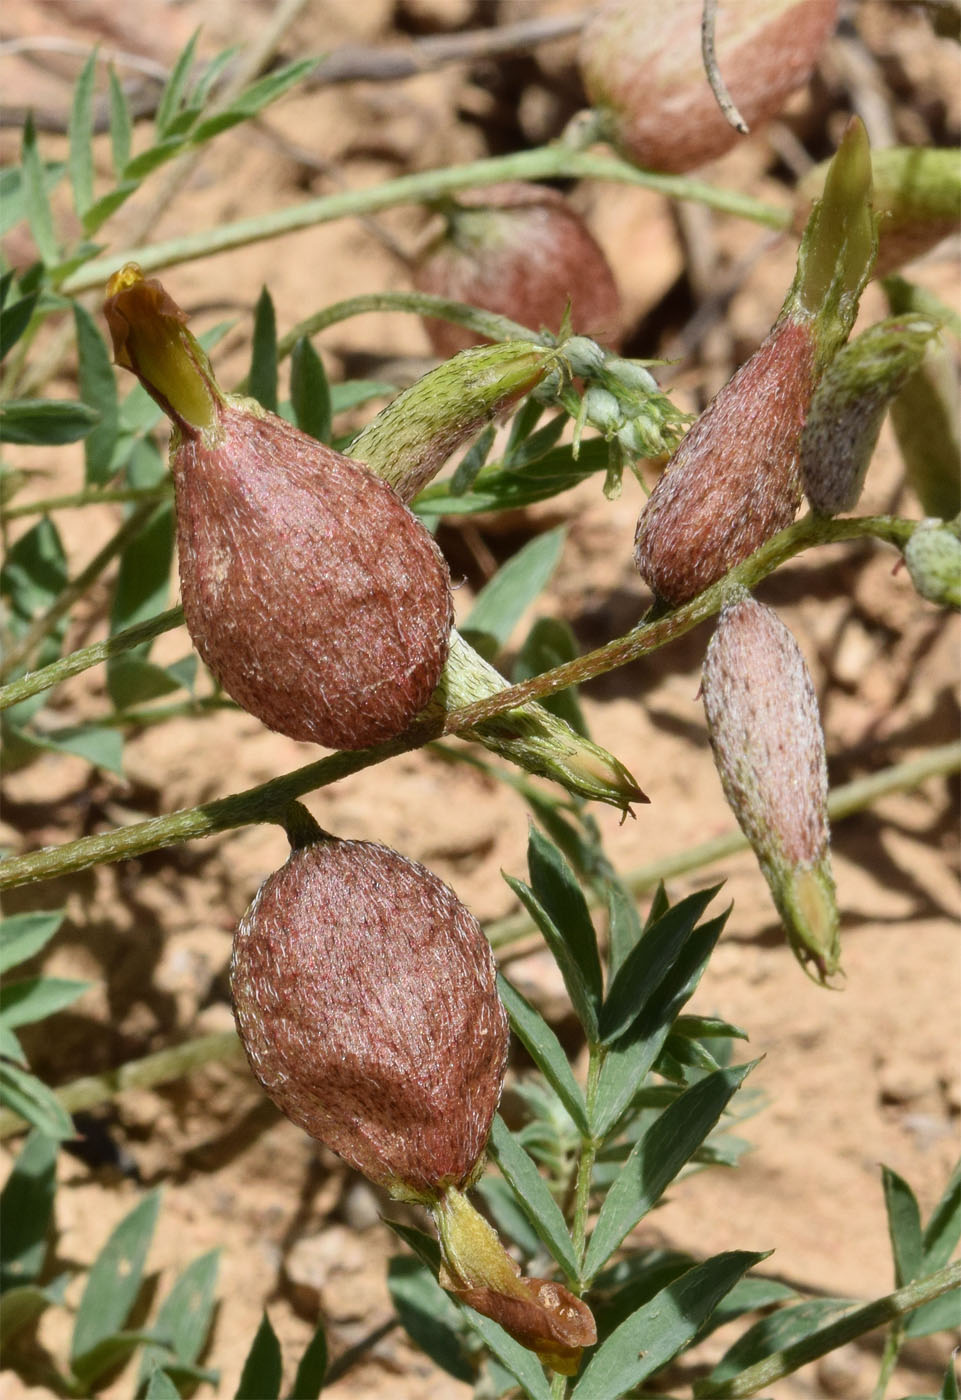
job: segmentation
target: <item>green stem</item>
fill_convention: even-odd
[[[899,1323],[890,1327],[886,1336],[878,1379],[872,1393],[871,1400],[885,1400],[885,1396],[888,1386],[899,1356],[904,1337],[904,1325]]]
[[[583,1268],[587,1239],[587,1225],[589,1213],[591,1180],[598,1144],[593,1135],[583,1137],[577,1173],[572,1224],[572,1241],[579,1271]],[[604,1049],[600,1046],[591,1044],[590,1048],[588,1074],[585,1097],[588,1124],[593,1123],[600,1075],[605,1055]]]
[[[752,586],[775,568],[813,543],[856,539],[868,534],[898,544],[909,538],[917,522],[886,517],[825,521],[809,516],[768,541],[753,556],[690,603],[604,647],[482,701],[448,712],[441,727],[435,719],[421,723],[392,741],[355,753],[339,753],[240,793],[115,831],[82,838],[61,846],[0,861],[0,889],[81,870],[97,864],[130,858],[153,850],[244,825],[277,820],[278,809],[297,797],[446,734],[470,730],[503,712],[611,670],[675,639],[720,609],[734,583]]]
[[[934,1300],[961,1284],[961,1262],[957,1262],[856,1309],[799,1341],[774,1353],[726,1381],[714,1382],[709,1379],[695,1383],[694,1393],[698,1400],[737,1400],[752,1395],[822,1356]]]
[[[175,1078],[201,1063],[230,1057],[239,1043],[228,1033],[220,1034],[220,1052],[215,1051],[216,1036],[203,1037],[100,1075],[78,1080],[57,1092],[57,1097],[70,1112],[111,1098],[132,1084],[143,1085]],[[890,793],[910,790],[931,777],[961,771],[961,740],[926,752],[922,756],[837,788],[829,795],[828,804],[832,820],[842,820]],[[635,869],[621,878],[634,893],[644,892],[664,878],[691,871],[747,847],[747,840],[739,831]],[[536,928],[530,918],[513,916],[486,924],[485,932],[494,949],[513,944]],[[7,1111],[0,1112],[0,1139],[28,1126],[19,1116]],[[148,1062],[163,1073],[151,1079]],[[589,903],[596,906],[601,900],[588,892]],[[589,1071],[588,1106],[590,1111],[591,1096]]]
[[[0,522],[35,514],[47,514],[56,510],[108,503],[123,503],[156,502],[169,498],[172,493],[170,484],[155,487],[133,488],[89,488],[75,493],[39,499],[14,505],[0,511]]]
[[[183,609],[178,606],[117,633],[112,637],[78,650],[46,666],[4,685],[0,690],[0,712],[42,691],[53,687],[91,667],[144,643],[182,624],[184,620]]]
[[[96,1075],[81,1077],[56,1091],[56,1099],[68,1113],[74,1113],[115,1098],[124,1091],[133,1088],[143,1088],[183,1077],[205,1064],[220,1062],[237,1057],[243,1052],[235,1030],[231,1029],[202,1036],[162,1050]],[[19,1115],[9,1110],[0,1112],[0,1140],[29,1127]]]
[[[615,181],[654,190],[669,197],[698,202],[781,231],[790,225],[791,211],[687,177],[658,174],[642,170],[613,157],[576,151],[559,144],[482,160],[467,165],[409,175],[362,190],[342,192],[167,241],[119,251],[88,262],[65,279],[61,290],[70,296],[99,286],[126,262],[137,261],[146,273],[346,217],[368,214],[399,205],[427,203],[449,193],[508,180],[583,178]]]
[[[79,598],[83,596],[110,563],[144,527],[155,507],[153,501],[143,503],[132,512],[123,525],[74,580],[69,583],[46,612],[35,618],[26,631],[8,650],[0,667],[0,677],[5,677],[23,663],[61,619],[67,615]]]

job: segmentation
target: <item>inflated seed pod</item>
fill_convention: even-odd
[[[620,338],[620,298],[607,258],[582,219],[559,192],[544,186],[519,182],[507,182],[457,194],[444,209],[447,227],[423,252],[413,272],[417,289],[502,314],[534,330],[558,331],[569,306],[574,330],[614,347]],[[449,356],[484,339],[467,329],[433,318],[425,318],[425,328],[437,355]]]
[[[253,1071],[269,1095],[289,1118],[373,1181],[402,1198],[434,1203],[449,1186],[466,1187],[480,1168],[501,1089],[508,1046],[508,1020],[496,990],[494,959],[479,924],[449,888],[427,868],[375,843],[321,838],[294,850],[284,866],[265,880],[235,933],[230,978],[237,1026]]]
[[[702,678],[703,699],[714,757],[726,799],[753,848],[798,960],[821,981],[839,969],[839,921],[830,859],[824,738],[814,686],[796,640],[773,611],[744,594],[723,609],[705,657]]]
[[[202,348],[186,328],[186,317],[161,285],[130,264],[110,280],[105,308],[118,364],[132,370],[173,421],[170,460],[176,495],[180,579],[186,623],[200,655],[229,695],[273,730],[333,748],[360,749],[403,733],[434,691],[447,654],[452,611],[448,568],[431,536],[387,484],[358,463],[329,448],[251,400],[221,393]]]
[[[637,568],[659,598],[671,604],[682,604],[716,581],[793,520],[802,497],[800,450],[802,431],[818,381],[849,334],[878,243],[870,207],[870,155],[864,128],[853,118],[834,159],[822,202],[815,206],[800,246],[796,276],[773,329],[755,354],[740,367],[693,426],[668,463],[639,518],[635,542]]]
[[[692,169],[730,149],[739,137],[721,111],[706,77],[701,51],[702,0],[607,0],[587,25],[580,40],[579,63],[586,92],[598,116],[601,134],[629,159],[648,169],[679,173]],[[836,21],[838,0],[735,0],[717,7],[716,52],[720,73],[738,109],[750,128],[778,112],[789,94],[807,81]]]

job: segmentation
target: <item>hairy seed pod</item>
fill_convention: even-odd
[[[796,276],[772,331],[752,357],[736,371],[684,438],[657,483],[639,519],[635,544],[636,566],[659,598],[673,604],[682,604],[713,583],[793,519],[802,497],[800,454],[801,435],[817,383],[850,332],[876,252],[876,233],[870,209],[870,154],[863,126],[853,118],[834,158],[822,201],[814,207],[800,245]]]
[[[446,657],[452,617],[449,572],[434,540],[389,487],[360,464],[322,444],[251,401],[220,392],[205,355],[185,324],[186,318],[159,283],[130,265],[110,281],[105,309],[118,363],[131,369],[174,421],[170,461],[176,493],[180,580],[187,627],[202,658],[229,695],[273,730],[333,748],[360,749],[403,733],[434,691]]]
[[[823,734],[814,685],[796,641],[774,612],[746,594],[724,608],[706,654],[702,679],[704,704],[713,751],[725,796],[754,850],[801,966],[812,963],[820,980],[839,970],[838,919],[830,861],[827,809],[827,773]]]
[[[289,1118],[373,1181],[400,1197],[433,1203],[447,1187],[468,1185],[482,1160],[501,1089],[508,1044],[508,1019],[496,991],[494,957],[479,925],[453,892],[428,869],[378,844],[322,838],[293,851],[285,866],[266,879],[235,933],[230,976],[237,1026],[252,1068],[265,1090]]]
[[[581,218],[557,190],[521,182],[507,182],[457,194],[444,210],[448,228],[424,250],[414,271],[414,284],[419,290],[502,314],[535,330],[559,331],[569,304],[574,330],[612,347],[619,343],[620,299],[606,256]],[[480,335],[437,318],[425,318],[425,327],[436,354],[447,357],[484,339]]]
[[[586,92],[599,117],[602,134],[627,158],[648,169],[683,173],[721,155],[733,146],[739,136],[721,111],[706,77],[701,51],[702,0],[607,0],[586,27],[580,42],[579,63]],[[807,81],[837,18],[837,0],[738,0],[718,6],[716,52],[720,73],[741,115],[751,127],[777,113],[790,93]]]

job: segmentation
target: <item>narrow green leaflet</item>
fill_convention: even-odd
[[[267,288],[263,287],[255,308],[251,366],[248,381],[249,394],[265,408],[276,413],[278,405],[278,365],[276,317],[273,301]]]
[[[0,318],[0,361],[6,356],[23,334],[29,324],[38,300],[38,293],[32,293],[19,299],[8,306],[4,304]]]
[[[49,731],[25,730],[11,724],[7,728],[5,743],[26,749],[16,755],[19,764],[31,757],[29,750],[71,753],[83,758],[96,767],[123,776],[123,735],[115,729],[95,725],[71,726]]]
[[[749,1041],[749,1035],[745,1030],[720,1018],[685,1014],[677,1018],[674,1027],[674,1033],[699,1040],[719,1038],[728,1038]]]
[[[509,560],[479,592],[471,612],[460,630],[465,637],[486,659],[490,659],[502,649],[527,606],[538,597],[557,566],[563,547],[566,532],[562,526],[532,539]]]
[[[39,255],[45,265],[52,266],[59,262],[59,246],[48,196],[46,171],[37,149],[35,128],[32,114],[28,114],[24,125],[22,147],[23,211]]]
[[[47,1232],[52,1213],[56,1190],[57,1142],[35,1130],[27,1138],[0,1196],[0,1217],[3,1221],[3,1230],[0,1236],[0,1292],[13,1286],[31,1283],[40,1275],[47,1251]]]
[[[540,1363],[535,1355],[510,1337],[499,1324],[463,1305],[457,1304],[470,1326],[479,1334],[492,1353],[517,1381],[530,1400],[551,1400],[550,1387]]]
[[[579,457],[575,462],[570,445],[556,448],[522,471],[515,471],[492,464],[480,472],[470,493],[454,494],[449,480],[433,483],[417,496],[413,504],[417,513],[424,518],[522,508],[560,494],[608,467],[608,447],[602,439],[592,439],[582,443]]]
[[[961,1328],[961,1289],[955,1289],[948,1292],[913,1311],[906,1320],[904,1334],[907,1338],[918,1338],[945,1331],[958,1332]]]
[[[512,1028],[536,1064],[559,1097],[580,1131],[585,1134],[589,1132],[583,1095],[573,1075],[568,1058],[556,1035],[544,1019],[500,972],[497,979],[498,991],[507,1011]]]
[[[556,444],[568,421],[567,413],[560,413],[546,425],[528,436],[514,449],[505,454],[504,465],[512,471],[520,471],[544,457]]]
[[[440,1249],[437,1239],[416,1228],[397,1221],[385,1219],[385,1223],[402,1240],[436,1277],[440,1267]]]
[[[115,173],[119,180],[123,170],[129,161],[132,137],[132,121],[128,104],[121,84],[117,77],[114,67],[111,63],[108,67],[109,103],[110,116],[109,122],[112,158]]]
[[[177,1278],[158,1310],[153,1327],[154,1332],[169,1342],[169,1347],[146,1346],[140,1364],[138,1385],[173,1357],[180,1362],[191,1366],[204,1348],[212,1321],[220,1250],[214,1249],[192,1261]]]
[[[608,927],[609,931],[608,972],[611,985],[616,981],[617,974],[630,954],[640,941],[643,931],[635,898],[620,880],[614,879],[610,884],[608,895]]]
[[[288,1396],[288,1400],[315,1400],[322,1390],[328,1365],[328,1351],[323,1319],[321,1319],[310,1342],[302,1355],[295,1377],[294,1384]]]
[[[154,1332],[147,1330],[119,1331],[105,1337],[81,1356],[77,1357],[73,1363],[74,1374],[82,1392],[89,1390],[99,1378],[123,1364],[140,1346],[153,1343],[155,1339]]]
[[[0,410],[0,441],[25,445],[56,446],[82,439],[90,433],[99,421],[99,413],[88,405],[75,401],[31,398],[7,400]]]
[[[889,1233],[894,1261],[896,1286],[900,1288],[920,1276],[924,1262],[920,1212],[917,1200],[911,1188],[901,1176],[886,1166],[882,1166],[882,1181]]]
[[[160,504],[122,554],[111,611],[110,635],[149,619],[164,609],[168,599],[174,545],[175,521],[173,502],[168,501]],[[144,660],[151,648],[148,643],[108,663],[107,673],[108,690],[115,706],[120,709],[176,688],[176,682],[168,676],[159,690],[145,682],[142,673],[131,671],[131,662]]]
[[[599,1008],[603,992],[603,980],[595,930],[584,894],[573,872],[555,845],[541,835],[535,827],[531,827],[527,853],[531,886],[538,902],[560,931],[578,966],[593,1008]]]
[[[614,1040],[632,1022],[653,998],[666,973],[673,965],[707,907],[718,891],[720,885],[696,892],[672,906],[651,926],[624,961],[611,983],[601,1016],[601,1032],[606,1041]]]
[[[82,222],[93,201],[94,177],[94,165],[92,144],[93,132],[93,109],[94,87],[98,55],[96,47],[90,54],[75,82],[71,114],[68,127],[69,143],[68,169],[73,192],[74,207]]]
[[[647,998],[642,1011],[625,1033],[608,1047],[598,1083],[593,1126],[596,1135],[605,1136],[611,1131],[643,1086],[646,1077],[658,1055],[675,1017],[695,989],[726,921],[727,913],[691,931],[675,962],[651,998]]]
[[[39,976],[11,981],[6,979],[0,989],[0,1022],[10,1029],[35,1022],[53,1014],[71,1004],[92,984],[74,980]]]
[[[478,474],[485,463],[496,435],[496,428],[494,424],[488,424],[471,445],[457,466],[450,480],[450,489],[453,495],[460,495],[470,490]]]
[[[27,183],[22,165],[0,170],[0,236],[4,235],[18,223],[28,217],[27,194]],[[62,178],[66,170],[65,162],[40,162],[40,178],[45,196],[49,195]]]
[[[145,1262],[155,1228],[160,1201],[160,1191],[154,1190],[143,1197],[114,1230],[91,1267],[77,1312],[71,1347],[71,1357],[75,1371],[100,1343],[120,1332],[128,1317],[139,1291]]]
[[[84,222],[85,232],[89,235],[95,233],[108,218],[139,188],[141,181],[140,177],[123,179],[114,189],[109,191],[95,201],[88,210]]]
[[[515,684],[577,658],[578,650],[573,633],[568,624],[558,618],[545,617],[536,620],[519,651],[512,674]],[[574,688],[569,688],[543,698],[539,703],[569,724],[576,733],[587,736],[586,723]]]
[[[661,1114],[641,1136],[606,1196],[589,1242],[584,1267],[584,1279],[592,1279],[627,1235],[651,1208],[715,1125],[734,1093],[754,1065],[746,1064],[711,1074],[690,1088]]]
[[[961,1236],[961,1160],[954,1170],[944,1193],[934,1210],[923,1233],[924,1269],[925,1274],[936,1271],[947,1263]]]
[[[390,398],[398,393],[397,386],[382,381],[362,380],[357,379],[330,386],[332,414],[336,415],[379,398]]]
[[[199,27],[191,36],[175,63],[167,82],[161,94],[155,117],[156,128],[159,136],[165,137],[183,102],[200,33]]]
[[[180,1392],[174,1383],[165,1372],[159,1370],[152,1373],[144,1393],[145,1400],[180,1400]]]
[[[711,1373],[710,1380],[716,1382],[728,1379],[772,1354],[799,1341],[823,1327],[835,1321],[857,1305],[853,1300],[841,1298],[817,1298],[785,1307],[759,1320],[732,1345]]]
[[[168,161],[181,151],[186,143],[186,136],[178,135],[165,138],[149,148],[130,159],[124,169],[122,185],[126,185],[133,181],[133,189],[152,171]]]
[[[488,1173],[482,1177],[475,1188],[483,1199],[494,1224],[502,1238],[506,1237],[516,1245],[527,1258],[533,1258],[542,1248],[541,1242],[520,1205],[513,1189],[505,1179]]]
[[[263,1317],[244,1364],[238,1388],[235,1394],[235,1400],[278,1400],[282,1378],[282,1360],[280,1343],[265,1311]]]
[[[497,1114],[492,1127],[489,1150],[502,1173],[511,1186],[535,1230],[563,1270],[572,1286],[577,1286],[579,1274],[570,1233],[560,1209],[530,1157]]]
[[[42,1133],[52,1138],[62,1140],[74,1138],[75,1131],[72,1121],[51,1090],[35,1076],[8,1060],[1,1060],[0,1065],[0,1102],[23,1118]]]
[[[115,376],[110,354],[103,337],[92,316],[78,301],[73,306],[77,340],[80,399],[97,415],[96,424],[84,439],[85,479],[87,485],[103,485],[112,476],[111,465],[118,434],[118,399]]]
[[[719,1255],[691,1269],[667,1286],[617,1328],[598,1349],[574,1389],[572,1400],[616,1400],[667,1364],[697,1333],[719,1303],[747,1270],[766,1258],[766,1254],[737,1251]]]
[[[332,435],[332,405],[330,387],[321,358],[307,338],[301,336],[295,344],[291,356],[290,385],[291,401],[297,426],[321,442],[330,443]]]
[[[388,1286],[393,1303],[402,1325],[414,1342],[445,1372],[468,1384],[473,1382],[474,1374],[459,1333],[460,1319],[455,1305],[420,1261],[408,1256],[396,1256],[390,1260],[388,1268]]]
[[[319,60],[315,55],[291,63],[255,81],[236,98],[225,111],[216,114],[198,123],[191,132],[191,140],[198,145],[222,131],[257,114],[297,84],[313,70]]]
[[[63,1274],[50,1285],[43,1287],[30,1284],[9,1288],[0,1297],[0,1347],[5,1347],[12,1337],[35,1322],[48,1306],[61,1303],[64,1288],[69,1280],[69,1274]]]
[[[39,911],[11,916],[0,921],[0,974],[4,974],[9,970],[37,954],[57,932],[65,915],[65,910],[53,911]]]
[[[224,49],[212,59],[203,64],[192,93],[194,103],[202,106],[206,104],[219,80],[237,54],[240,46],[236,45]]]

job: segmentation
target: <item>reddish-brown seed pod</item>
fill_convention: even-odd
[[[199,653],[228,694],[268,726],[292,738],[344,749],[361,749],[403,732],[434,691],[446,658],[453,614],[448,569],[432,538],[392,489],[364,466],[331,449],[249,400],[222,394],[183,313],[158,283],[130,264],[110,282],[105,310],[118,362],[133,371],[174,422],[170,461],[176,494],[180,579],[186,623]]]
[[[811,325],[785,318],[778,323],[756,353],[737,371],[686,435],[658,481],[639,519],[634,552],[639,572],[659,597],[673,604],[684,603],[719,578],[793,520],[802,497],[799,457],[800,438],[816,380],[816,345]]]
[[[209,447],[202,436],[183,439],[170,455],[177,496],[177,531],[182,597],[187,625],[199,653],[227,692],[272,729],[333,748],[359,749],[400,734],[430,699],[447,654],[452,612],[448,568],[432,538],[387,484],[358,464],[273,416],[228,405],[221,417],[222,437]]]
[[[558,331],[569,303],[574,330],[616,348],[620,335],[620,298],[606,256],[581,218],[559,192],[548,187],[520,182],[507,182],[457,194],[446,212],[448,228],[426,248],[415,268],[413,282],[419,290],[496,312],[534,330]],[[424,325],[436,354],[447,357],[485,338],[466,329],[435,318],[425,318]]]
[[[722,112],[706,78],[701,51],[702,0],[607,0],[582,33],[578,60],[586,92],[599,117],[603,134],[628,158],[644,168],[682,174],[726,152],[739,137]],[[738,0],[718,6],[716,52],[720,73],[740,113],[750,128],[778,112],[789,94],[807,81],[837,18],[837,0]]]
[[[400,1196],[434,1202],[447,1188],[468,1185],[482,1157],[500,1094],[508,1043],[508,1019],[496,991],[494,957],[479,925],[450,889],[426,868],[374,843],[321,839],[294,851],[283,868],[266,879],[235,934],[231,966],[231,987],[239,1032],[255,1075],[286,1115],[372,1180]]]

